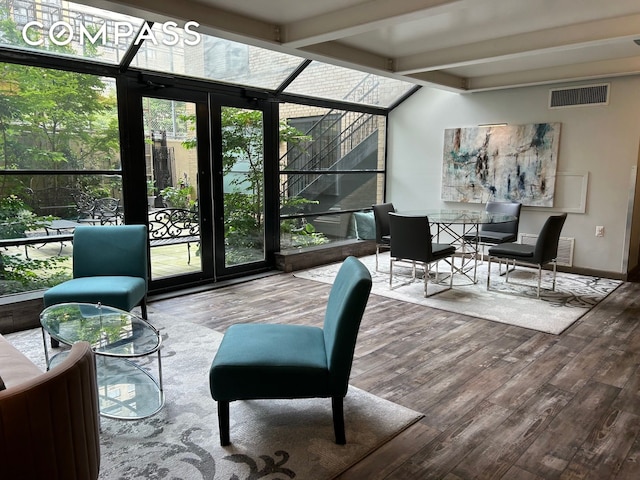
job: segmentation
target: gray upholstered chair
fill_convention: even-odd
[[[381,249],[388,250],[390,249],[390,236],[389,217],[389,213],[396,211],[393,203],[384,203],[382,204],[377,204],[372,206],[374,214],[376,237],[376,271],[379,271],[378,259]]]
[[[537,298],[540,297],[542,271],[542,267],[547,264],[551,263],[553,267],[553,275],[552,290],[555,290],[556,282],[556,259],[561,232],[568,214],[564,213],[559,215],[550,216],[545,222],[534,245],[514,243],[506,243],[493,246],[488,249],[488,262],[487,289],[490,289],[491,265],[492,259],[513,261],[514,265],[519,264],[534,266],[538,268]],[[504,280],[508,282],[509,276],[509,270],[508,268]]]
[[[364,265],[354,257],[348,257],[341,266],[330,291],[322,328],[313,326],[276,324],[237,324],[228,328],[212,363],[210,371],[210,389],[212,397],[217,401],[221,446],[230,444],[229,421],[229,403],[238,400],[261,399],[331,398],[332,402],[335,437],[338,444],[346,444],[342,399],[346,395],[358,330],[368,299],[372,283],[370,273]]]
[[[517,241],[521,208],[521,203],[515,202],[486,202],[485,211],[489,213],[498,213],[507,215],[511,215],[516,217],[515,221],[506,222],[481,224],[477,236],[474,234],[468,234],[464,236],[465,242],[472,244],[480,244],[482,247],[482,260],[484,256],[484,245],[493,245]]]
[[[73,240],[73,279],[64,282],[48,289],[43,296],[44,306],[70,302],[101,304],[128,311],[140,304],[143,318],[147,318],[146,298],[148,285],[147,228],[143,225],[118,225],[116,226],[80,226],[75,229]],[[52,339],[52,346],[57,347],[59,343]]]
[[[424,297],[433,295],[428,293],[429,273],[431,265],[436,263],[436,273],[438,261],[449,258],[452,271],[449,277],[449,286],[447,290],[452,288],[453,274],[453,256],[455,252],[455,247],[449,244],[433,243],[428,216],[406,216],[395,213],[389,213],[391,237],[390,235],[390,271],[389,284],[391,289],[393,278],[393,266],[394,262],[408,261],[412,263],[413,267],[412,282],[416,277],[416,264],[421,263],[424,269]],[[441,290],[435,293],[438,293],[446,290]]]
[[[0,471],[5,479],[48,479],[89,480],[98,478],[100,466],[100,431],[98,397],[94,354],[88,342],[76,342],[63,361],[49,371],[33,376],[14,385],[7,384],[6,390],[0,391]]]

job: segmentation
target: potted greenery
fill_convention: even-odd
[[[149,179],[148,179],[146,183],[147,185],[147,192],[148,204],[149,208],[153,208],[155,206],[156,192],[155,180]]]
[[[190,209],[195,206],[195,202],[192,198],[192,188],[186,179],[180,179],[177,186],[172,186],[166,187],[159,192],[165,202],[169,207],[176,208]]]

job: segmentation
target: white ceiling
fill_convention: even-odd
[[[90,4],[155,20],[195,20],[201,24],[200,31],[221,37],[405,80],[422,85],[436,86],[457,91],[472,91],[640,74],[640,47],[632,40],[640,38],[640,0],[288,0],[77,0]]]

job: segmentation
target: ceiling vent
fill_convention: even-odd
[[[549,108],[553,109],[580,106],[607,105],[609,100],[609,83],[595,85],[555,89],[550,90],[549,103]]]

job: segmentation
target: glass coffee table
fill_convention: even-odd
[[[68,351],[59,352],[50,359],[46,338],[47,334],[61,343],[69,346],[78,341],[86,341],[90,343],[96,355],[96,366],[100,414],[106,417],[121,419],[141,419],[157,413],[165,403],[162,383],[161,348],[161,337],[157,329],[148,322],[128,312],[100,304],[64,303],[47,307],[40,315],[46,362],[49,369],[54,366],[66,355]],[[158,380],[132,359],[148,356],[157,352]]]

